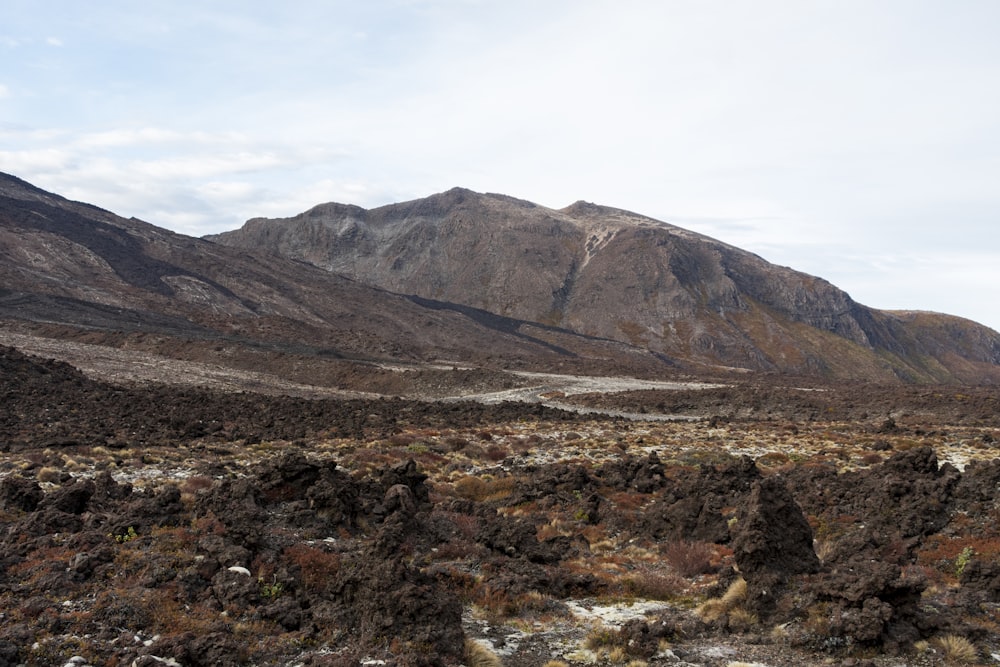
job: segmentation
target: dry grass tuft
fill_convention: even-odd
[[[665,574],[649,571],[641,571],[627,578],[623,584],[628,593],[636,597],[653,600],[673,600],[686,590],[687,582],[679,576],[672,574]]]
[[[588,649],[593,651],[614,645],[618,638],[618,633],[602,624],[596,624],[590,631],[584,641],[584,646]]]
[[[487,619],[497,622],[510,617],[518,612],[517,604],[503,588],[496,588],[482,582],[477,582],[471,589],[471,601],[479,615]]]
[[[745,579],[739,578],[732,583],[722,597],[707,600],[695,609],[695,614],[703,621],[707,623],[718,621],[735,609],[747,596],[747,585]]]
[[[725,594],[722,596],[721,601],[726,605],[727,609],[731,609],[746,599],[747,595],[747,583],[742,577],[735,580],[728,588]]]
[[[728,610],[720,598],[715,598],[707,600],[695,609],[695,614],[703,621],[707,623],[712,623],[724,617]]]
[[[737,632],[747,632],[759,624],[759,619],[757,615],[742,608],[735,608],[728,611],[728,627],[730,631]]]
[[[55,484],[59,482],[63,473],[60,469],[50,466],[45,466],[38,470],[36,474],[36,478],[38,482]]]
[[[303,584],[313,589],[323,589],[333,581],[340,569],[340,556],[335,553],[330,553],[318,548],[303,544],[296,544],[288,547],[284,550],[284,557],[291,563],[298,566]]]
[[[609,650],[607,656],[609,661],[613,664],[624,664],[629,658],[626,648],[622,646],[615,646]]]
[[[466,639],[464,647],[464,660],[467,667],[502,667],[502,662],[498,656],[491,650],[482,644],[472,639]]]
[[[978,652],[974,645],[966,638],[956,635],[946,635],[936,639],[934,643],[941,651],[946,662],[953,664],[972,664],[978,661]]]

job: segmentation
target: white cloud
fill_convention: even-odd
[[[73,142],[79,149],[102,149],[138,145],[176,142],[185,138],[184,134],[163,128],[145,127],[136,129],[130,128],[115,129],[85,134]]]
[[[136,175],[149,177],[155,180],[167,180],[182,179],[188,181],[215,178],[221,175],[254,171],[281,166],[289,163],[288,159],[272,153],[257,153],[248,151],[228,154],[196,154],[156,159],[132,161],[128,166],[128,171]]]
[[[250,183],[234,181],[210,181],[194,188],[198,193],[207,198],[219,202],[247,202],[259,197],[261,193],[259,189]]]
[[[70,167],[73,159],[73,154],[66,150],[48,147],[31,150],[9,151],[0,151],[0,170],[15,174],[30,174],[40,171],[46,172],[56,170],[62,170]]]

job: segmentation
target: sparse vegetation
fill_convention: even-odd
[[[121,544],[129,542],[138,538],[138,534],[133,526],[129,526],[125,532],[117,534],[111,536],[117,543]]]
[[[25,664],[64,664],[75,654],[129,665],[143,651],[191,650],[192,636],[239,660],[269,664],[349,646],[377,660],[418,662],[442,651],[470,665],[465,640],[478,637],[479,627],[522,635],[513,663],[545,643],[553,628],[572,637],[576,650],[549,654],[570,661],[642,667],[684,655],[693,636],[722,645],[748,646],[748,636],[771,633],[760,651],[819,653],[829,662],[851,655],[880,656],[877,618],[921,624],[923,657],[976,665],[975,648],[922,612],[960,607],[981,646],[1000,640],[994,613],[966,602],[987,597],[1000,539],[994,503],[994,470],[981,425],[915,429],[905,411],[898,411],[896,432],[875,434],[878,424],[807,421],[631,424],[573,417],[547,422],[528,409],[447,422],[406,402],[359,403],[331,418],[315,405],[297,402],[252,403],[254,412],[302,420],[286,433],[272,431],[252,444],[231,440],[233,398],[196,393],[181,399],[184,408],[219,400],[215,431],[138,446],[13,447],[0,464],[0,509],[9,560],[0,587],[6,627],[38,627],[37,648],[18,655]],[[754,524],[741,511],[756,480],[778,476],[785,480],[811,525],[824,568],[805,585],[794,575],[772,609],[758,607],[734,569],[741,557],[733,537]],[[862,544],[864,563],[889,563],[870,578],[854,577],[847,544]],[[890,595],[868,588],[881,581],[922,603],[914,607],[883,606]],[[984,462],[954,473],[934,462],[938,461],[976,455]],[[140,641],[110,644],[102,636],[123,627]],[[594,623],[600,604],[631,620]],[[328,424],[361,418],[370,425],[338,431]],[[929,489],[925,503],[918,493],[892,494],[891,489]],[[883,461],[864,460],[875,445]],[[759,664],[793,664],[795,658],[776,659]],[[464,638],[459,612],[467,611]]]

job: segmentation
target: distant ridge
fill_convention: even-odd
[[[846,379],[918,382],[994,382],[1000,379],[1000,334],[973,322],[942,314],[881,311],[863,306],[826,280],[769,263],[757,255],[695,232],[628,211],[580,201],[558,211],[507,196],[456,188],[429,197],[367,210],[340,204],[322,204],[289,219],[250,219],[241,229],[205,238],[217,243],[302,261],[364,283],[398,293],[461,304],[517,319],[564,328],[589,336],[614,339],[705,368],[718,366]]]
[[[541,369],[580,368],[650,374],[662,371],[665,362],[646,351],[616,341],[582,337],[566,330],[540,327],[508,317],[501,322],[456,308],[420,302],[301,262],[185,236],[44,191],[11,175],[0,174],[0,325],[97,342],[143,347],[163,354],[183,353],[223,364],[240,349],[255,360],[250,368],[269,363],[309,379],[309,358],[421,362],[442,360],[479,366]],[[364,213],[360,208],[329,206],[326,213],[347,216]]]

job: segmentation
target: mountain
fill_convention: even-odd
[[[584,337],[565,330],[516,320],[454,304],[403,296],[301,262],[256,251],[234,248],[170,232],[136,219],[126,219],[92,205],[73,201],[40,189],[10,175],[0,174],[0,329],[136,348],[226,364],[228,356],[251,368],[274,363],[274,355],[285,355],[285,366],[295,366],[297,375],[310,380],[328,360],[407,361],[438,361],[532,369],[589,367],[649,374],[663,371],[665,362],[644,350],[614,341]]]
[[[882,311],[865,307],[825,280],[770,263],[756,255],[708,237],[628,211],[581,202],[557,211],[503,195],[481,194],[459,188],[425,198],[371,209],[328,202],[288,219],[251,219],[241,229],[205,238],[219,244],[307,262],[330,272],[391,291],[459,304],[511,318],[572,330],[583,335],[617,340],[704,368],[719,366],[847,379],[922,382],[994,382],[1000,379],[1000,334],[973,322],[942,314]]]

